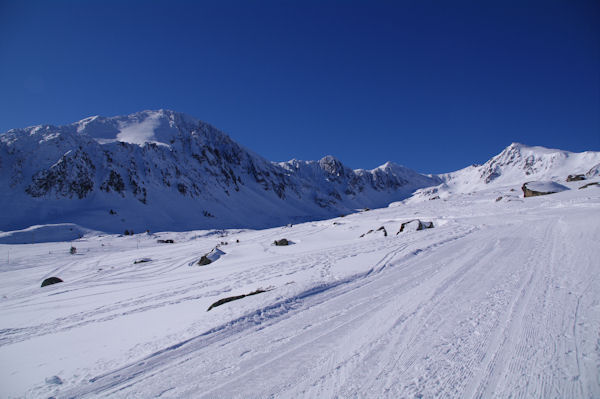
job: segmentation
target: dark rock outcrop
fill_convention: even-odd
[[[419,219],[415,219],[402,223],[400,228],[397,234],[401,233],[401,232],[405,231],[410,224],[415,223],[416,225],[416,231],[432,228],[434,227],[433,222],[423,222]]]
[[[205,255],[201,257],[201,259],[196,263],[201,266],[207,265],[213,262],[212,261],[211,259],[210,259]]]
[[[582,189],[590,187],[595,185],[596,186],[600,186],[600,183],[598,182],[591,182],[593,183],[589,183],[584,185],[578,188],[581,189]]]
[[[41,287],[54,284],[63,282],[63,280],[57,277],[49,277],[42,282]]]
[[[255,295],[257,294],[266,292],[268,290],[258,289],[248,294],[245,294],[234,296],[223,298],[211,304],[207,311],[209,311],[215,307],[219,306],[228,302],[229,302],[241,299],[245,297]]]
[[[569,175],[566,180],[568,182],[574,181],[578,181],[585,180],[585,176],[582,174],[576,174],[574,175]]]
[[[274,241],[274,245],[279,246],[286,246],[290,244],[290,243],[287,239],[283,238],[284,239],[276,240]]]

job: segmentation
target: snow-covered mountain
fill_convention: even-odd
[[[409,196],[417,189],[441,183],[438,178],[425,176],[391,162],[373,170],[352,170],[330,155],[318,161],[293,161],[273,163],[242,147],[222,132],[208,124],[186,115],[166,110],[158,110],[108,118],[96,116],[65,126],[44,125],[12,130],[0,135],[0,183],[6,188],[0,196],[0,230],[10,230],[38,224],[70,222],[104,231],[121,232],[125,229],[140,230],[179,230],[199,228],[264,227],[335,216],[366,207],[380,207]]]
[[[456,193],[471,193],[491,188],[514,185],[519,186],[528,181],[546,181],[565,182],[569,175],[583,175],[583,178],[592,178],[600,174],[600,152],[589,151],[578,153],[536,146],[528,146],[518,143],[512,143],[499,154],[493,157],[482,165],[473,165],[454,172],[437,175],[443,181],[440,185],[419,190],[414,199],[434,198],[438,196],[444,199]]]

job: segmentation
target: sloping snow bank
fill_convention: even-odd
[[[37,243],[52,242],[71,241],[82,237],[93,231],[81,227],[75,224],[67,223],[61,224],[35,225],[25,229],[6,232],[0,232],[0,244],[24,244]]]

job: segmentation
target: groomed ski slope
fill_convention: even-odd
[[[396,203],[387,208],[354,214],[341,218],[267,230],[141,234],[131,237],[89,235],[72,242],[0,246],[0,379],[1,397],[104,397],[119,398],[310,397],[591,398],[600,396],[600,187],[577,190],[584,182],[565,183],[571,190],[546,196],[523,199],[515,186],[455,196],[448,200]],[[434,229],[397,233],[401,223],[416,218],[434,223]],[[208,266],[191,266],[219,242],[225,255]],[[249,293],[261,288],[269,291],[206,310],[217,299]],[[40,288],[42,279],[53,275],[65,282]],[[294,244],[278,248],[271,243],[284,237]],[[157,244],[156,239],[174,239],[174,244]],[[388,236],[379,231],[359,236],[385,225]],[[151,258],[152,262],[133,264],[139,258]],[[71,244],[77,248],[77,255],[67,253]]]

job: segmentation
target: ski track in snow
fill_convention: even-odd
[[[3,396],[50,397],[328,397],[591,398],[600,396],[600,282],[599,278],[600,198],[598,191],[561,193],[519,202],[495,204],[496,191],[476,197],[460,196],[450,202],[433,201],[377,210],[327,221],[259,231],[230,232],[224,237],[207,236],[193,239],[192,233],[177,233],[176,245],[157,244],[153,236],[133,240],[114,236],[84,239],[73,244],[89,251],[80,256],[46,254],[55,250],[48,244],[36,244],[18,254],[20,246],[9,246],[16,260],[4,274],[12,285],[2,287],[1,315],[0,338],[0,361],[10,363],[9,355],[64,336],[83,337],[96,327],[128,325],[128,320],[150,320],[170,312],[184,322],[181,326],[145,325],[157,334],[148,336],[136,331],[121,332],[141,336],[108,359],[73,360],[68,368],[59,358],[49,365],[35,359],[0,368],[4,380],[15,374],[24,383],[0,390]],[[221,240],[231,243],[220,247],[226,254],[209,267],[189,266]],[[219,298],[249,292],[260,287],[274,290],[223,305],[206,313],[207,306]],[[415,218],[434,221],[435,229],[395,234],[402,222]],[[26,375],[29,366],[45,377],[59,374],[64,383],[55,386]],[[66,282],[40,290],[38,279],[52,275],[65,276]],[[273,247],[272,240],[285,237],[295,243],[288,247]],[[359,239],[361,233],[386,225],[388,238],[376,231]],[[133,260],[147,255],[153,261],[133,266]],[[48,257],[57,259],[48,266],[37,264]]]

